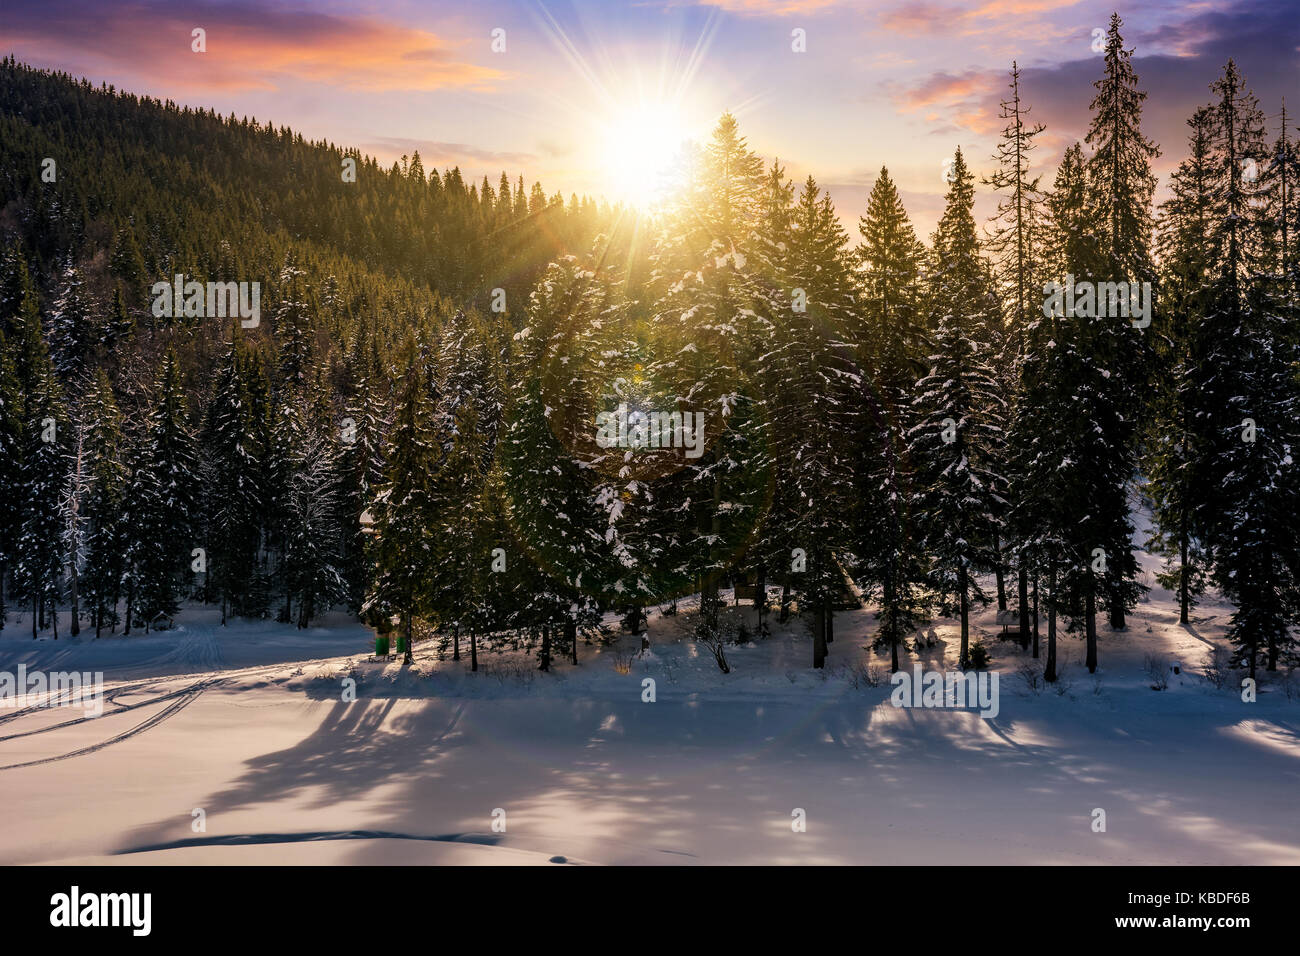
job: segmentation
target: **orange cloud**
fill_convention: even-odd
[[[988,71],[969,70],[957,75],[943,72],[933,74],[916,86],[894,92],[895,103],[905,112],[914,112],[937,105],[943,106],[952,105],[989,91],[992,76]]]
[[[886,29],[909,35],[923,35],[946,33],[969,34],[988,30],[988,20],[1001,20],[1014,17],[1022,20],[1031,19],[1040,14],[1076,5],[1082,0],[989,0],[959,7],[921,0],[914,0],[880,13],[878,17],[879,24]]]
[[[367,16],[343,16],[306,10],[262,9],[248,3],[182,2],[141,2],[122,5],[106,16],[95,0],[9,0],[6,15],[0,22],[0,46],[22,51],[24,56],[90,62],[128,70],[135,75],[210,88],[274,88],[281,76],[364,90],[428,90],[449,87],[486,89],[506,75],[500,71],[455,59],[451,45],[438,35]],[[206,53],[192,52],[191,37],[195,27],[206,31]]]

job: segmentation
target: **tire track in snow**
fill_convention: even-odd
[[[216,681],[202,681],[148,700],[126,705],[116,703],[115,698],[135,688],[121,687],[105,693],[105,700],[118,708],[110,713],[116,715],[176,698],[197,689],[204,689]],[[102,718],[108,714],[95,717],[88,716],[64,721],[37,729],[0,736],[0,742],[40,734]],[[49,705],[34,705],[17,713],[1,718],[0,722],[29,714],[34,710],[47,709]]]
[[[46,764],[93,753],[147,731],[173,716],[197,698],[209,684],[201,682],[179,692],[176,700],[158,713],[151,716],[130,729],[101,742],[65,754],[0,767],[0,771]],[[66,726],[70,724],[99,718],[81,718],[58,726]]]

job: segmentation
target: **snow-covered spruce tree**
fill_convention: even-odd
[[[288,595],[296,600],[296,626],[303,630],[318,615],[347,596],[339,550],[340,536],[337,524],[338,509],[337,498],[340,482],[338,456],[326,424],[317,417],[294,410],[302,420],[293,446],[287,450],[290,465],[284,499],[285,511],[283,578]]]
[[[1001,312],[988,264],[980,254],[973,215],[974,181],[959,148],[955,155],[945,209],[932,242],[933,260],[927,306],[932,317],[930,371],[914,387],[908,455],[917,470],[916,508],[924,545],[931,559],[931,581],[945,608],[956,611],[960,619],[959,667],[968,667],[970,602],[987,603],[989,599],[972,574],[993,570],[998,559],[995,548],[1005,501],[1005,480],[1002,475],[1004,400],[998,373],[1001,345]]]
[[[1084,476],[1074,466],[1079,417],[1075,393],[1061,386],[1064,376],[1076,374],[1081,363],[1065,326],[1070,320],[1058,315],[1044,316],[1040,313],[1030,321],[1021,339],[1021,353],[1007,439],[1007,468],[1010,490],[1007,526],[1022,559],[1036,570],[1036,592],[1042,591],[1048,620],[1044,678],[1048,683],[1057,681],[1057,614],[1066,607],[1059,590],[1064,570],[1076,566],[1081,560],[1075,540],[1071,504],[1066,495],[1074,493]]]
[[[385,617],[397,615],[404,639],[404,664],[413,663],[412,643],[415,617],[427,609],[427,588],[438,558],[433,549],[437,541],[438,518],[432,484],[443,452],[434,430],[434,416],[427,378],[429,374],[413,334],[408,334],[400,367],[403,371],[394,402],[394,418],[386,452],[385,482],[376,495],[371,511],[374,519],[371,557],[376,577],[365,608]]]
[[[72,416],[69,422],[71,436],[67,443],[66,471],[59,506],[62,523],[62,546],[64,579],[61,594],[67,597],[70,611],[69,634],[74,637],[80,635],[81,572],[86,558],[86,522],[83,510],[83,503],[90,486],[83,424],[78,416]]]
[[[117,608],[121,595],[127,539],[124,510],[129,474],[123,455],[123,435],[122,418],[106,373],[99,368],[83,400],[81,410],[82,447],[88,484],[81,501],[81,513],[84,523],[85,560],[81,578],[87,606],[98,639],[106,625],[112,631],[118,623]]]
[[[261,411],[254,403],[250,378],[260,373],[237,327],[216,375],[202,443],[204,456],[211,470],[207,503],[210,513],[208,540],[209,598],[220,600],[223,626],[229,614],[259,614],[263,610],[252,596],[261,590],[253,585],[259,573],[258,554],[268,499],[263,466],[267,450],[262,443]]]
[[[361,321],[346,363],[351,386],[339,424],[340,456],[339,523],[342,539],[341,546],[350,605],[357,611],[363,606],[372,571],[366,554],[365,533],[361,519],[384,480],[383,450],[388,427],[387,399],[390,388],[369,323]]]
[[[1084,627],[1087,665],[1092,672],[1097,666],[1096,610],[1099,599],[1106,602],[1116,593],[1127,605],[1136,589],[1127,488],[1135,470],[1131,435],[1139,400],[1122,386],[1126,374],[1114,370],[1126,362],[1120,340],[1132,343],[1130,319],[1113,317],[1087,315],[1077,304],[1073,314],[1064,314],[1066,321],[1055,324],[1050,341],[1060,352],[1053,357],[1062,377],[1043,387],[1059,389],[1061,401],[1072,404],[1067,415],[1050,432],[1060,447],[1060,468],[1072,471],[1065,479],[1076,491],[1066,500],[1074,518],[1068,523],[1071,546],[1058,557],[1057,589],[1070,606],[1072,626]],[[1065,285],[1090,271],[1097,258],[1092,209],[1088,199],[1089,181],[1080,146],[1069,147],[1058,170],[1048,205],[1052,224],[1048,249],[1051,279]],[[1057,304],[1049,297],[1042,308],[1056,308]],[[1129,436],[1121,444],[1115,436]]]
[[[106,357],[115,355],[119,350],[129,347],[136,335],[136,326],[135,319],[128,306],[120,284],[114,287],[113,299],[107,320],[100,332],[99,344]]]
[[[48,610],[57,640],[57,609],[62,569],[66,555],[64,544],[64,515],[61,507],[67,474],[67,459],[71,434],[65,397],[47,358],[32,367],[33,381],[25,398],[23,440],[20,475],[21,491],[18,500],[20,519],[16,550],[15,582],[19,591],[31,603],[33,639],[44,624]],[[38,358],[45,358],[42,348]]]
[[[287,382],[301,382],[312,360],[314,331],[313,321],[319,310],[308,289],[306,272],[291,255],[280,271],[277,288],[279,298],[272,324],[279,347],[279,376]]]
[[[191,573],[191,559],[195,538],[194,518],[198,512],[199,474],[196,444],[190,429],[178,359],[173,349],[167,350],[155,387],[156,401],[151,413],[130,490],[132,516],[128,551],[132,578],[132,616],[148,630],[159,617],[171,618],[177,611]]]
[[[493,598],[501,593],[496,575],[511,573],[512,546],[490,519],[494,501],[487,492],[494,465],[484,458],[478,406],[471,395],[444,396],[437,417],[441,449],[434,489],[436,562],[439,572],[432,584],[431,604],[442,627],[452,626],[457,642],[462,632],[468,630],[471,670],[478,671],[478,640],[496,620],[488,595],[489,582],[494,587]],[[504,553],[505,571],[496,570],[504,556],[493,552],[499,548]]]
[[[47,337],[55,370],[61,381],[67,382],[80,375],[87,365],[100,338],[99,319],[82,270],[69,259],[62,269],[48,319]]]
[[[602,448],[598,441],[592,463],[597,479],[593,489],[593,505],[602,516],[604,544],[609,558],[600,573],[604,588],[601,604],[622,613],[624,627],[634,633],[644,632],[647,605],[693,591],[697,585],[693,565],[695,533],[687,508],[695,476],[685,469],[680,448],[631,447],[616,440]],[[595,411],[615,415],[625,405],[630,419],[633,411],[681,408],[675,383],[663,374],[670,362],[661,361],[665,343],[621,308],[603,319],[582,351],[593,356],[591,378]]]
[[[861,242],[856,250],[862,269],[862,294],[859,320],[851,333],[860,368],[873,371],[858,384],[855,413],[862,421],[855,458],[855,480],[858,504],[853,516],[858,581],[879,595],[880,613],[876,645],[891,648],[891,669],[899,669],[899,645],[921,621],[925,611],[926,564],[914,523],[914,495],[912,465],[906,454],[911,412],[911,389],[925,369],[925,326],[921,298],[925,254],[886,168],[882,169],[870,195],[865,215],[860,220]]]
[[[18,556],[18,543],[21,524],[23,434],[25,427],[24,396],[13,355],[14,349],[0,329],[0,500],[10,502],[12,506],[0,510],[0,631],[6,622],[6,599],[10,573]]]
[[[1296,195],[1300,187],[1300,150],[1289,126],[1291,119],[1283,100],[1279,121],[1279,134],[1275,141],[1268,161],[1260,172],[1261,186],[1267,204],[1264,224],[1275,252],[1277,269],[1282,283],[1279,291],[1293,302],[1300,293],[1300,196]]]
[[[439,337],[434,428],[441,458],[433,478],[435,557],[440,573],[429,582],[429,602],[439,627],[451,628],[457,657],[462,632],[468,631],[472,671],[478,669],[478,642],[486,628],[501,629],[500,602],[511,587],[500,575],[513,575],[519,563],[503,525],[501,497],[495,459],[503,405],[502,372],[496,334],[476,313],[457,312],[445,325]],[[505,571],[493,571],[500,566],[498,547],[505,553]]]
[[[652,283],[657,293],[653,317],[670,352],[648,378],[671,383],[676,397],[669,407],[703,416],[706,449],[700,457],[685,460],[681,474],[689,479],[683,511],[688,566],[701,592],[699,631],[704,640],[714,640],[718,633],[719,585],[756,524],[767,470],[759,424],[765,412],[753,384],[752,343],[770,338],[777,291],[762,275],[758,228],[763,179],[761,160],[749,148],[733,116],[724,113],[703,151],[695,179],[670,215],[656,252]]]
[[[36,288],[31,276],[21,247],[16,244],[7,249],[3,263],[4,274],[0,276],[0,316],[5,334],[12,350],[12,357],[19,382],[24,393],[30,393],[43,375],[50,373],[50,356],[42,331],[40,307]]]
[[[1040,572],[1040,585],[1045,583],[1048,636],[1044,676],[1049,683],[1057,681],[1056,624],[1058,612],[1071,608],[1066,598],[1090,558],[1088,533],[1081,534],[1077,524],[1087,515],[1086,491],[1092,480],[1086,465],[1097,428],[1089,404],[1099,378],[1087,355],[1081,351],[1077,321],[1042,303],[1021,335],[1016,384],[1007,439],[1007,475],[1010,488],[1008,526],[1023,559]],[[1066,275],[1067,263],[1084,260],[1091,240],[1085,229],[1083,152],[1077,143],[1066,150],[1047,201],[1051,228],[1046,235],[1046,274]]]
[[[795,511],[796,494],[788,472],[791,456],[777,450],[779,413],[766,415],[759,425],[771,456],[772,496],[767,511],[746,551],[741,564],[744,573],[753,575],[760,635],[766,636],[768,605],[767,584],[773,579],[782,586],[782,620],[787,619],[793,589],[801,580],[791,570],[792,528],[797,518]],[[803,287],[789,278],[796,184],[787,178],[779,160],[774,160],[764,178],[759,216],[760,253],[764,260],[763,267],[773,284],[789,298],[780,304],[773,323],[779,325],[785,310],[793,310],[794,289]],[[757,382],[769,407],[782,397],[775,393],[782,372],[772,361],[772,346],[780,343],[775,337],[771,343],[756,343],[754,350]]]
[[[1200,536],[1193,524],[1197,459],[1201,453],[1191,417],[1195,405],[1196,363],[1191,350],[1195,331],[1207,314],[1212,261],[1211,232],[1216,215],[1213,189],[1215,174],[1211,158],[1213,113],[1203,106],[1189,120],[1189,155],[1171,175],[1169,199],[1161,205],[1158,238],[1162,270],[1160,322],[1156,327],[1157,370],[1143,466],[1148,482],[1145,490],[1152,502],[1154,523],[1148,546],[1167,560],[1158,582],[1179,595],[1179,623],[1188,624],[1190,610],[1205,586],[1206,564]]]
[[[1297,573],[1300,568],[1300,475],[1296,468],[1300,413],[1294,341],[1285,327],[1285,317],[1295,308],[1284,298],[1265,219],[1269,209],[1258,177],[1249,173],[1267,157],[1263,116],[1234,63],[1230,60],[1215,85],[1212,195],[1215,202],[1211,238],[1213,252],[1207,314],[1193,332],[1192,425],[1199,454],[1194,482],[1196,526],[1203,529],[1216,583],[1236,605],[1227,634],[1244,655],[1253,678],[1260,650],[1266,648],[1269,670],[1292,645]]]
[[[598,623],[598,595],[605,589],[601,574],[609,560],[604,535],[604,519],[592,493],[597,480],[590,454],[595,419],[589,380],[591,356],[584,354],[587,328],[600,320],[609,296],[609,285],[596,268],[585,268],[576,258],[568,257],[550,265],[530,297],[526,326],[515,336],[517,347],[511,363],[515,369],[500,448],[502,475],[512,536],[523,548],[532,580],[524,590],[519,619],[521,626],[542,633],[541,669],[548,670],[555,647],[562,643],[577,664],[579,630]]]
[[[1041,176],[1031,176],[1032,154],[1037,147],[1036,139],[1046,128],[1044,124],[1027,120],[1031,108],[1022,101],[1018,63],[1012,62],[1010,96],[1000,102],[1000,117],[1006,122],[995,152],[996,169],[984,181],[999,194],[998,209],[988,225],[987,253],[993,261],[994,274],[1005,301],[1006,348],[997,368],[1004,396],[1011,396],[1017,387],[1018,367],[1024,348],[1027,329],[1039,311],[1045,236],[1044,208],[1045,196],[1040,186]],[[1016,556],[1018,611],[1022,646],[1028,646],[1030,638],[1028,589],[1031,570],[1019,542],[1011,541],[1011,550]],[[1007,606],[1002,568],[1003,542],[999,536],[994,542],[999,608],[1005,610]]]
[[[860,408],[855,399],[862,380],[847,342],[853,318],[854,290],[846,247],[848,240],[829,199],[809,176],[792,211],[787,233],[770,232],[771,273],[784,293],[784,307],[773,312],[774,333],[765,353],[757,359],[757,376],[764,397],[767,452],[772,462],[774,482],[773,501],[760,535],[768,559],[798,595],[801,608],[812,611],[813,667],[822,668],[833,633],[833,605],[846,584],[840,558],[852,549],[851,527],[845,519],[853,504],[853,452]],[[797,547],[804,552],[804,570],[791,574],[791,552]]]
[[[1141,133],[1141,112],[1147,94],[1139,89],[1132,63],[1133,51],[1124,49],[1119,15],[1112,14],[1106,37],[1103,77],[1094,84],[1097,91],[1091,104],[1092,118],[1086,142],[1094,151],[1085,164],[1088,220],[1096,231],[1095,259],[1077,263],[1076,273],[1099,283],[1156,283],[1157,277],[1151,246],[1153,234],[1152,201],[1156,180],[1150,164],[1160,150]],[[1128,488],[1136,473],[1138,426],[1144,409],[1154,354],[1147,331],[1123,317],[1099,315],[1089,321],[1077,316],[1088,352],[1105,381],[1097,383],[1098,416],[1104,427],[1095,453],[1107,459],[1105,468],[1098,469],[1093,516],[1104,518],[1093,547],[1105,549],[1105,569],[1097,583],[1113,629],[1124,629],[1126,611],[1134,605],[1143,589],[1136,582],[1137,566],[1133,550]],[[1089,626],[1089,670],[1096,669],[1095,628]]]

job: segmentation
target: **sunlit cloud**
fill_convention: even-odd
[[[344,16],[305,9],[272,8],[245,3],[139,1],[115,7],[107,17],[98,0],[10,0],[0,21],[0,44],[25,56],[76,62],[87,69],[115,69],[136,77],[203,89],[274,89],[286,78],[372,91],[456,88],[487,89],[506,74],[457,58],[452,43],[433,33],[362,14]],[[206,53],[191,51],[191,33],[196,27],[206,31]]]

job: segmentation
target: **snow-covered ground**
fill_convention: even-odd
[[[85,720],[76,708],[0,708],[0,863],[804,863],[1300,863],[1300,698],[1289,701],[1279,681],[1264,684],[1257,703],[1242,703],[1239,688],[1214,689],[1196,672],[1205,650],[1220,637],[1230,609],[1207,600],[1184,630],[1168,593],[1155,588],[1122,633],[1101,632],[1099,674],[1086,674],[1080,640],[1062,638],[1062,687],[1032,692],[1016,672],[1029,655],[995,638],[991,610],[978,618],[1000,677],[1000,713],[988,721],[970,711],[902,709],[891,706],[886,661],[865,649],[874,619],[868,610],[839,614],[827,671],[813,672],[809,639],[788,630],[727,651],[733,672],[724,676],[689,636],[690,615],[652,616],[649,653],[630,635],[607,647],[582,646],[579,666],[559,662],[545,675],[521,655],[482,654],[477,675],[421,643],[413,670],[371,658],[371,633],[340,615],[305,633],[268,623],[236,622],[222,629],[212,609],[187,609],[178,630],[145,636],[67,639],[37,641],[13,614],[0,637],[0,669],[103,670],[108,699],[103,717]],[[1148,653],[1183,666],[1166,691],[1152,691],[1143,666]],[[956,628],[947,620],[925,666],[955,668]],[[878,666],[886,680],[874,687],[852,674],[858,664]],[[655,678],[656,701],[642,702],[645,677]],[[806,811],[806,833],[790,826],[796,807]],[[1093,832],[1095,808],[1106,811],[1106,832]],[[356,701],[343,700],[347,677],[356,680]],[[194,810],[202,810],[206,831],[194,830]],[[504,811],[505,832],[492,827],[497,810]]]

